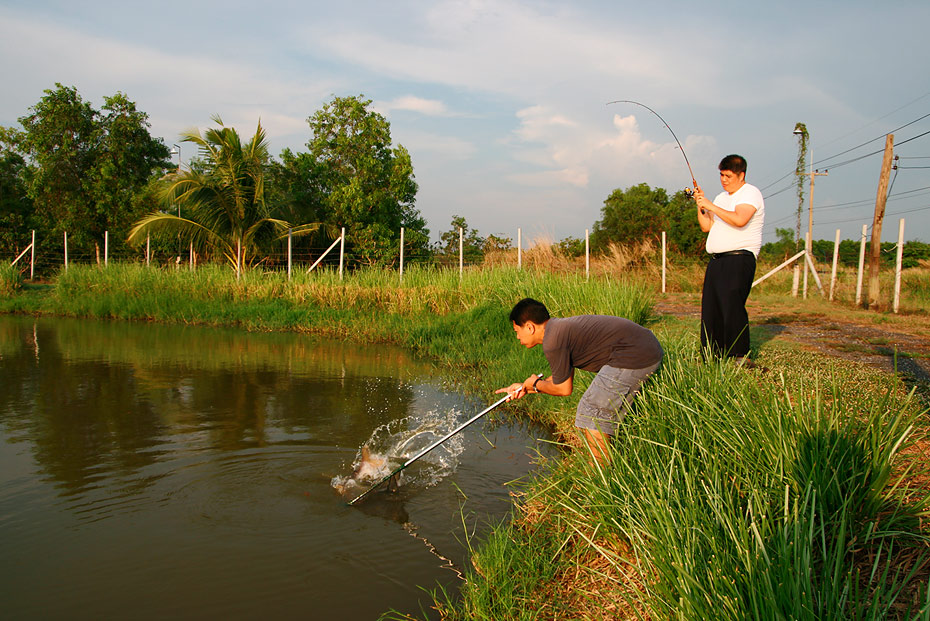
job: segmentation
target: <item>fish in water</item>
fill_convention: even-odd
[[[368,484],[373,484],[380,480],[389,473],[392,466],[386,458],[371,453],[369,446],[365,445],[361,448],[361,454],[359,462],[350,476],[342,482],[337,482],[332,485],[342,494],[347,493],[350,489],[363,487]],[[398,489],[398,475],[394,475],[388,482],[388,488],[392,493]]]

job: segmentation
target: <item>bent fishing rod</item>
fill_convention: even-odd
[[[474,416],[470,419],[405,462],[364,492],[352,500],[348,502],[348,505],[353,505],[372,492],[413,463],[483,416],[509,399],[513,395],[507,394],[499,400]]]
[[[698,185],[683,147],[676,135],[667,122],[654,110],[648,106],[639,102],[632,100],[617,100],[606,103],[609,105],[623,103],[628,103],[640,106],[651,112],[653,114],[661,121],[670,132],[675,140],[684,158],[690,174],[694,188],[698,188]],[[686,189],[686,194],[692,195]]]

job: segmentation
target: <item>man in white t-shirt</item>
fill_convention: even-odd
[[[764,200],[758,188],[745,182],[747,163],[740,155],[728,155],[719,163],[720,179],[723,190],[712,203],[698,186],[694,194],[699,225],[707,234],[706,249],[711,258],[706,270],[702,294],[701,345],[709,349],[714,356],[732,357],[749,366],[754,366],[748,358],[750,347],[748,314],[745,306],[755,274],[756,261],[761,245],[764,216]]]

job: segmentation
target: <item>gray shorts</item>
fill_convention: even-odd
[[[642,369],[624,369],[607,366],[601,368],[582,397],[577,407],[575,423],[577,428],[600,431],[608,435],[615,435],[619,425],[630,408],[633,400],[643,382],[660,366],[661,362]]]

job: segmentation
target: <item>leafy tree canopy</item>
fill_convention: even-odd
[[[23,128],[22,150],[27,155],[28,173],[27,195],[33,201],[38,222],[49,232],[67,232],[74,243],[100,244],[106,230],[114,241],[122,238],[134,218],[134,197],[148,182],[153,175],[161,174],[168,165],[168,150],[161,140],[150,137],[148,118],[122,92],[106,98],[103,110],[98,111],[82,98],[74,87],[66,87],[58,83],[55,89],[46,90],[44,95],[20,121]]]
[[[646,182],[621,190],[615,189],[605,201],[601,211],[601,219],[595,222],[591,237],[592,251],[605,252],[611,242],[623,245],[637,243],[645,239],[660,240],[662,231],[666,231],[669,245],[680,252],[690,254],[699,250],[704,238],[696,219],[694,204],[683,192],[679,192],[670,198],[664,188],[651,188]]]
[[[409,231],[406,243],[415,245],[414,250],[424,250],[428,244],[428,230],[415,205],[417,186],[409,153],[401,144],[392,148],[389,122],[381,115],[369,109],[371,101],[358,96],[335,98],[307,119],[312,135],[307,145],[310,157],[303,170],[312,170],[313,185],[318,191],[325,222],[338,227],[345,226],[351,234],[346,240],[351,252],[360,262],[371,264],[385,264],[393,261],[397,255],[401,226]]]
[[[451,262],[453,258],[457,260],[459,256],[460,238],[462,243],[462,255],[466,263],[478,263],[483,259],[486,240],[479,236],[477,231],[468,227],[465,217],[454,215],[451,221],[451,228],[440,235],[440,239],[435,248],[437,255]]]
[[[300,235],[318,228],[314,222],[296,228],[278,216],[265,198],[265,179],[270,159],[265,132],[259,123],[252,138],[244,143],[235,128],[225,126],[219,117],[213,117],[218,126],[201,133],[198,129],[184,133],[181,140],[197,145],[199,152],[199,165],[171,174],[166,180],[162,195],[165,211],[150,214],[135,224],[129,240],[139,244],[148,232],[175,231],[202,249],[215,249],[225,256],[231,265],[238,267],[254,263],[266,257],[270,245],[285,235],[288,228],[294,228],[293,234]],[[173,213],[172,205],[180,206],[179,216]]]
[[[26,163],[20,149],[24,136],[17,129],[0,126],[0,250],[18,254],[19,250],[28,245],[30,227],[32,223],[32,203],[27,194]]]

